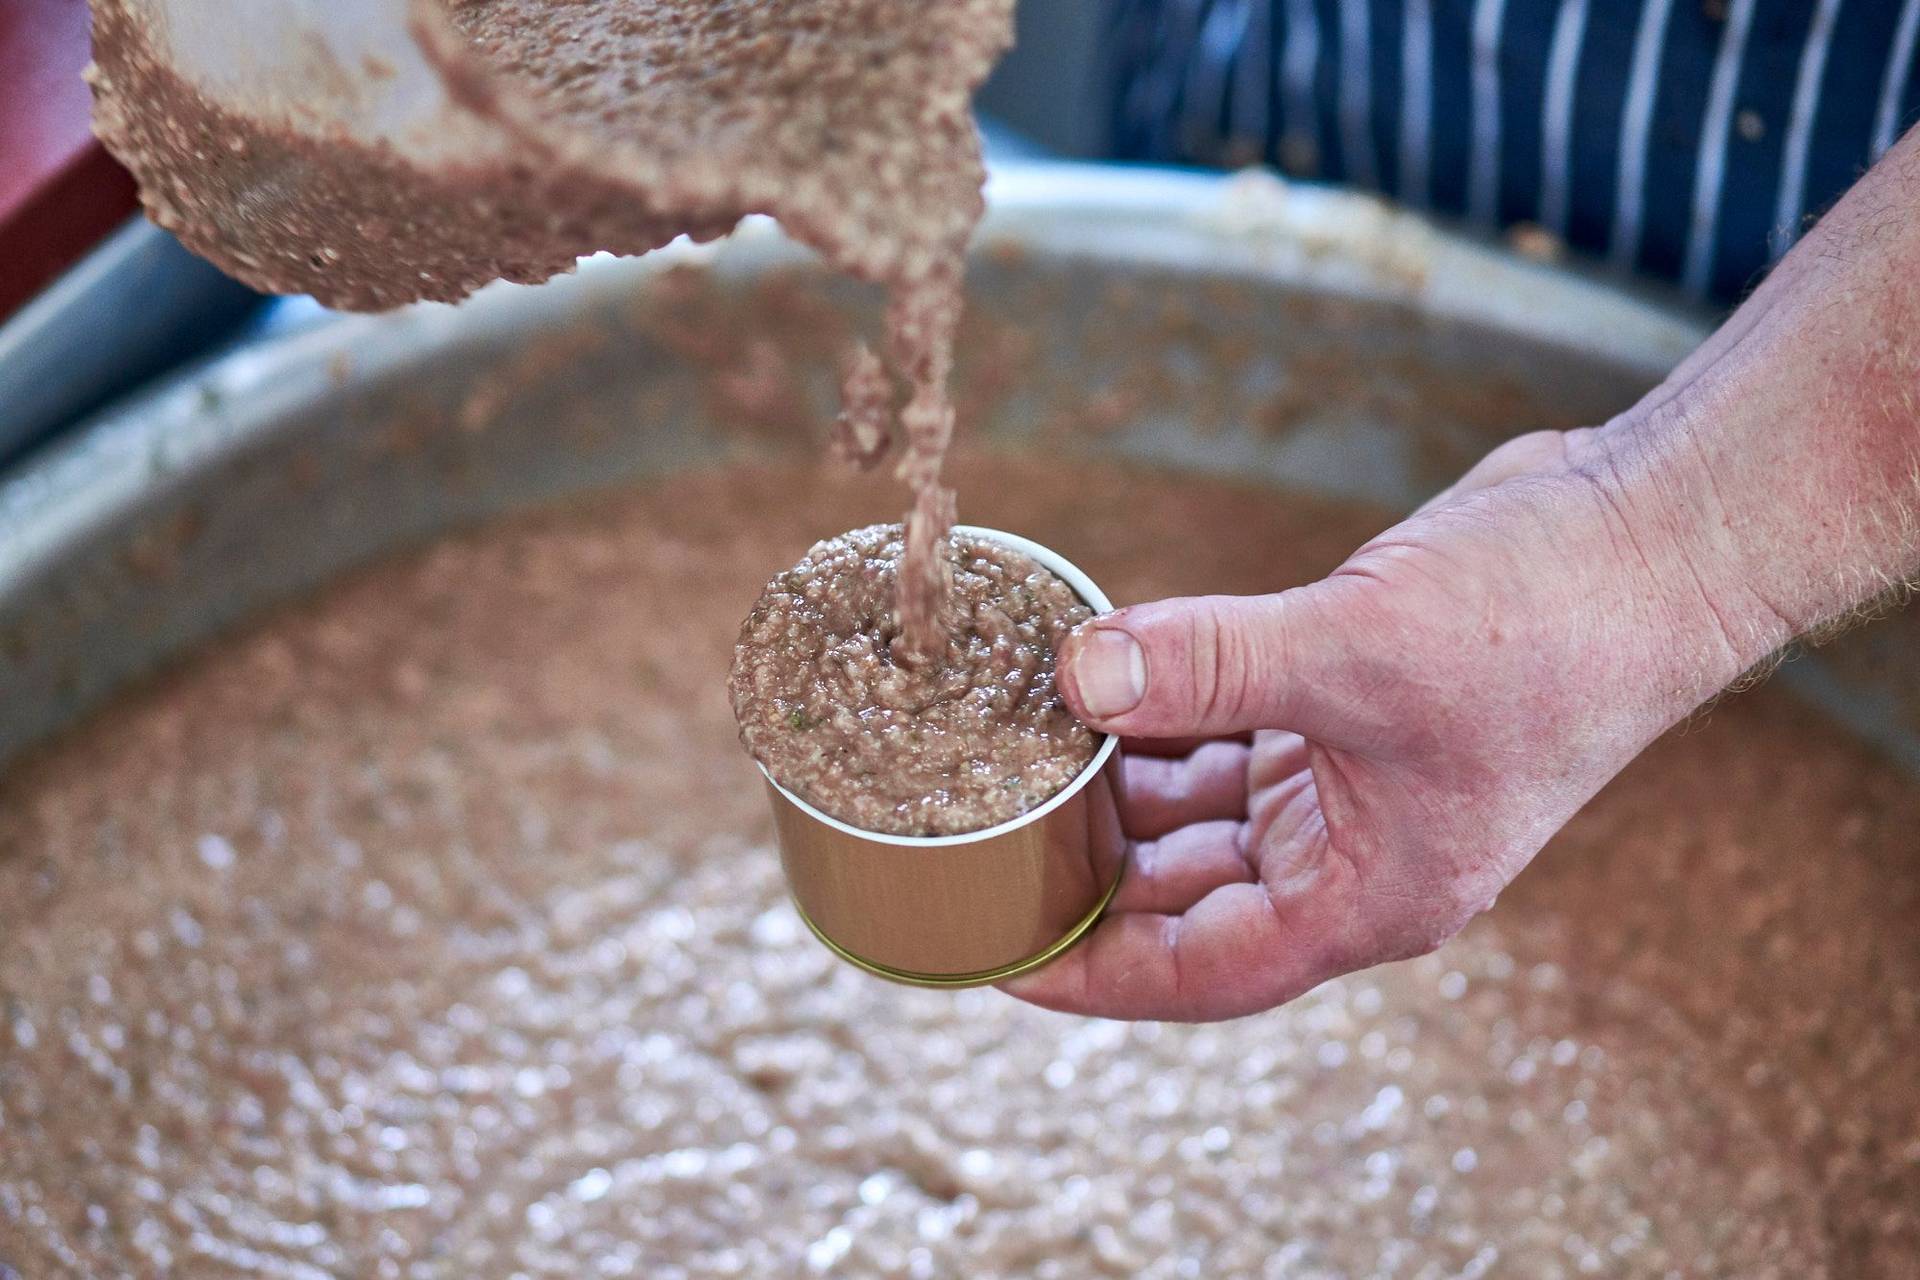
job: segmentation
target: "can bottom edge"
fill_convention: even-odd
[[[1092,909],[1057,940],[1036,954],[992,969],[960,974],[923,973],[900,969],[866,959],[848,950],[823,931],[796,898],[793,903],[800,918],[819,941],[840,959],[870,974],[898,983],[914,986],[951,989],[984,985],[1004,980],[1036,969],[1059,957],[1091,930],[1105,912],[1117,891],[1122,876],[1116,875],[1112,883]]]

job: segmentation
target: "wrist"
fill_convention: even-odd
[[[1695,709],[1786,645],[1803,626],[1750,571],[1754,558],[1781,559],[1775,534],[1729,499],[1727,480],[1715,473],[1710,455],[1698,438],[1702,408],[1692,395],[1672,397],[1651,416],[1622,419],[1588,435],[1569,458],[1570,471],[1586,497],[1588,528],[1610,580],[1600,596],[1624,622],[1608,632],[1634,659],[1626,670],[1653,697],[1653,713],[1670,724]]]
[[[1843,349],[1843,376],[1809,344],[1765,343],[1760,352],[1736,351],[1648,410],[1637,410],[1592,433],[1574,468],[1605,507],[1614,538],[1630,549],[1636,591],[1655,601],[1671,621],[1675,642],[1700,663],[1698,702],[1762,663],[1799,637],[1819,633],[1913,573],[1920,560],[1920,411],[1905,390],[1920,371],[1910,367],[1893,376],[1874,363],[1885,357],[1884,345],[1863,339]]]

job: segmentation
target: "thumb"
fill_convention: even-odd
[[[1266,728],[1285,728],[1312,735],[1315,676],[1327,670],[1328,629],[1309,624],[1317,603],[1302,589],[1274,595],[1177,598],[1125,608],[1096,618],[1078,628],[1063,646],[1059,658],[1059,687],[1073,712],[1092,727],[1125,736],[1159,738],[1216,736]]]

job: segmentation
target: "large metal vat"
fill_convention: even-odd
[[[0,770],[139,677],[272,604],[307,593],[351,565],[506,511],[737,456],[809,449],[803,425],[830,411],[834,340],[846,313],[871,326],[876,301],[758,223],[720,246],[673,247],[643,261],[592,261],[576,276],[538,288],[493,288],[460,308],[425,306],[386,316],[327,318],[209,365],[100,419],[0,485]],[[964,426],[1002,448],[1104,454],[1412,506],[1502,437],[1527,428],[1598,422],[1630,404],[1703,336],[1703,317],[1450,235],[1358,197],[1254,179],[1039,166],[999,173],[971,280],[974,293],[959,385]],[[1910,615],[1865,627],[1779,676],[1912,769],[1920,769],[1920,668]],[[1874,1158],[1846,1178],[1908,1178],[1917,1149],[1872,1129],[1874,1107],[1911,1109],[1909,1065],[1896,1060],[1847,1082],[1822,1123]],[[742,353],[772,343],[796,379],[770,400],[740,376]],[[1913,1224],[1889,1221],[1879,1273],[1898,1274]],[[1740,906],[1682,886],[1665,889],[1689,911],[1736,913]],[[1593,962],[1581,992],[1604,992],[1614,976]],[[1873,1244],[1838,1240],[1833,1257],[1867,1257]],[[1841,1046],[1820,1060],[1839,1071]]]
[[[871,310],[871,292],[828,277],[764,223],[714,248],[672,247],[644,260],[590,261],[579,274],[536,289],[499,286],[460,309],[429,305],[377,317],[342,317],[229,357],[110,413],[0,487],[0,759],[60,728],[128,679],[232,622],[364,558],[517,505],[657,474],[743,447],[806,448],[801,439],[716,433],[709,408],[714,355],[672,340],[673,306],[656,302],[661,275],[689,263],[741,300],[724,317],[745,344],[758,332],[790,342],[793,324],[750,305],[754,282],[796,272],[836,305]],[[972,278],[975,327],[1023,326],[1018,363],[976,383],[1000,392],[975,430],[1013,446],[1068,418],[1117,419],[1112,430],[1049,432],[1045,442],[1413,504],[1503,436],[1535,426],[1593,423],[1627,406],[1704,334],[1703,317],[1454,237],[1362,197],[1258,179],[1036,165],[999,173]],[[1920,672],[1892,623],[1790,669],[1792,679],[1918,765]],[[962,363],[1006,360],[1006,347],[974,343]]]

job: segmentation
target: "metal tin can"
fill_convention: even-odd
[[[1107,736],[1083,771],[1047,801],[1009,821],[969,834],[915,837],[863,831],[824,813],[767,777],[783,866],[798,912],[817,937],[841,958],[877,976],[918,986],[959,987],[995,982],[1038,967],[1059,956],[1094,927],[1118,886],[1127,851],[1118,811],[1121,770],[1117,739]],[[1112,604],[1084,572],[1047,547],[998,530],[962,525],[957,531],[1013,547],[1054,572],[1098,613]]]

